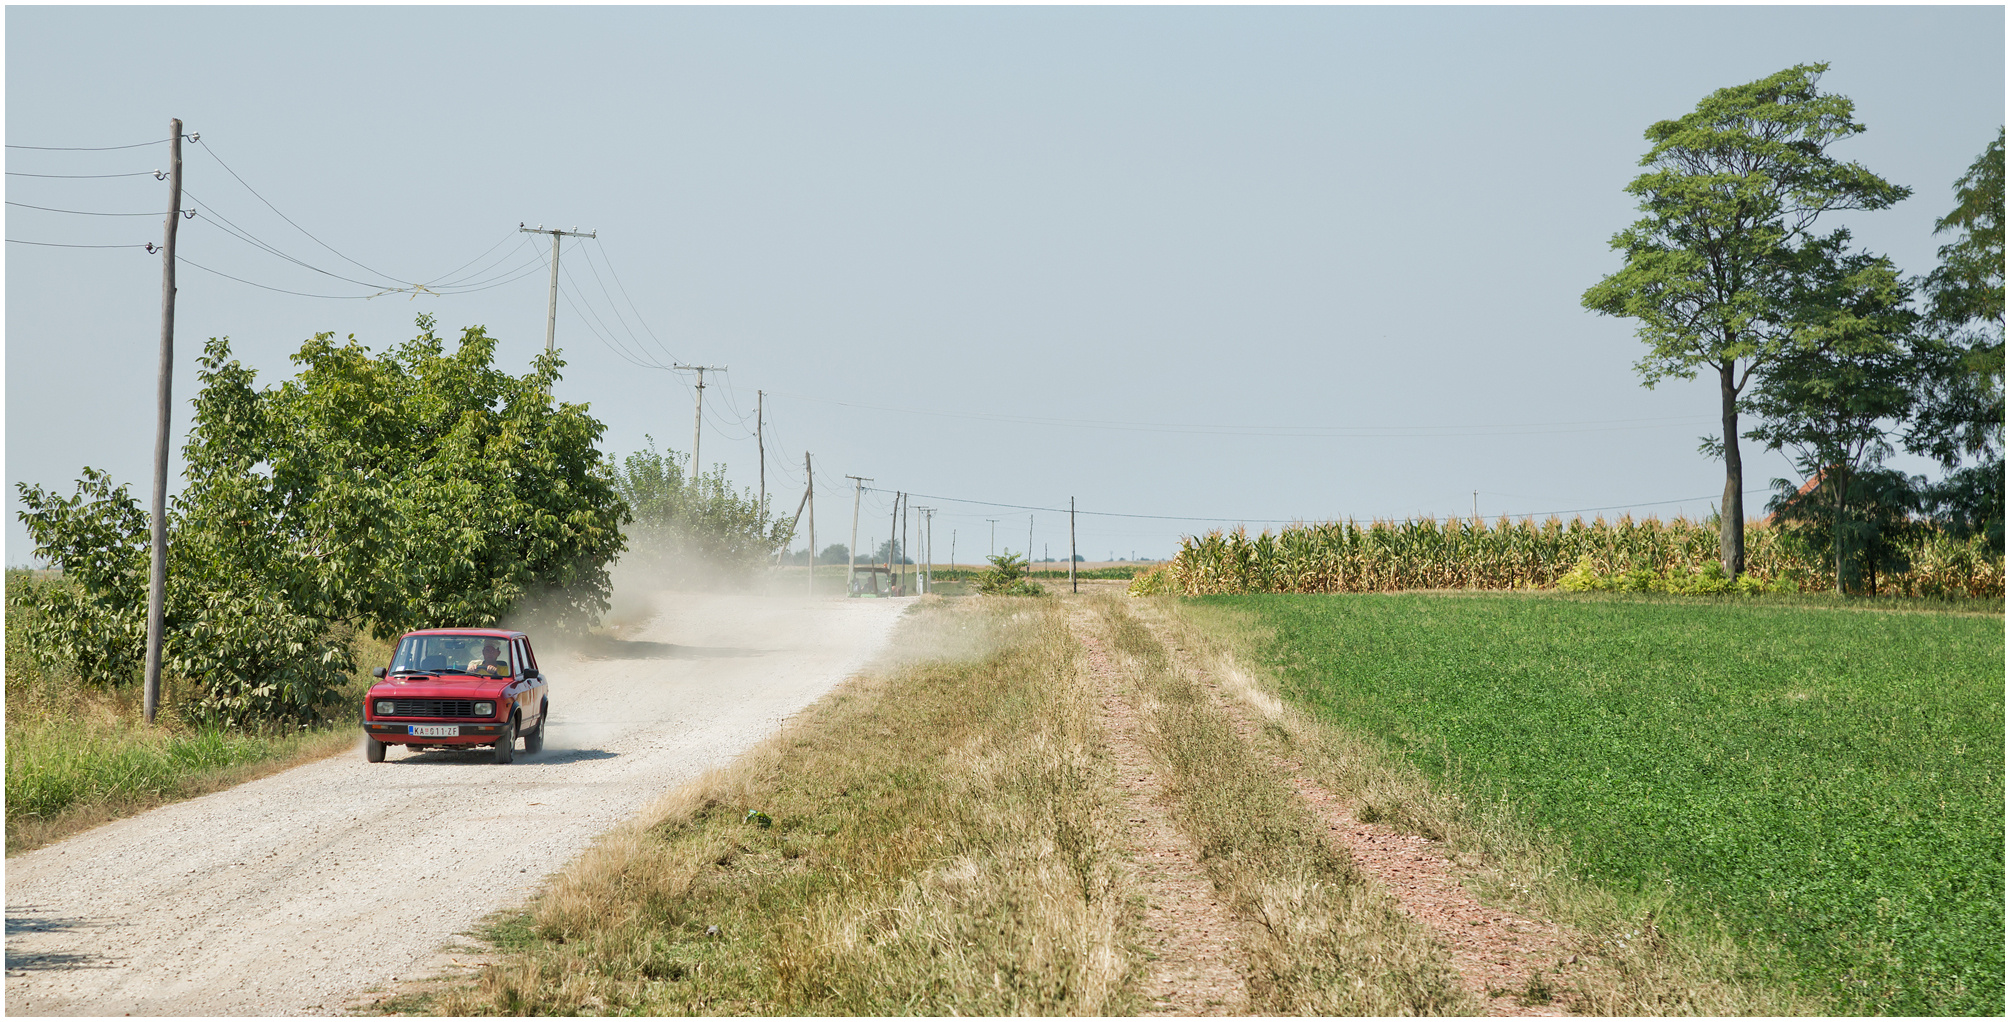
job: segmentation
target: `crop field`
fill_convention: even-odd
[[[1377,592],[1411,589],[1505,589],[1550,588],[1581,563],[1598,575],[1651,572],[1680,592],[1714,566],[1719,556],[1717,529],[1712,521],[1622,517],[1616,520],[1487,521],[1472,519],[1307,523],[1250,537],[1245,530],[1186,537],[1172,562],[1140,577],[1137,592],[1188,595],[1276,592]],[[1964,540],[1927,530],[1904,544],[1907,570],[1873,578],[1876,594],[1944,598],[2001,598],[2004,593],[2004,557],[1979,537]],[[1747,575],[1766,589],[1820,591],[1834,587],[1833,565],[1774,526],[1755,521],[1747,525]]]
[[[1505,805],[1521,825],[1563,845],[1571,874],[1660,914],[1663,927],[1728,933],[1762,952],[1777,948],[1777,980],[1829,999],[1838,1013],[2000,1015],[2004,1003],[2004,626],[2001,614],[1893,613],[1647,596],[1413,595],[1210,597],[1206,603],[1250,614],[1271,634],[1267,653],[1289,698],[1343,727],[1364,731],[1406,755],[1437,782],[1476,806]]]

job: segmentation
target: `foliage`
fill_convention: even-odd
[[[1787,976],[1831,997],[1837,1014],[1996,1015],[2004,1002],[2003,623],[1999,616],[1835,612],[1758,604],[1404,595],[1315,599],[1270,597],[1211,600],[1253,614],[1277,636],[1272,651],[1287,697],[1345,727],[1365,730],[1403,751],[1441,786],[1477,805],[1507,805],[1567,846],[1569,872],[1655,914],[1663,927],[1722,929],[1761,948],[1775,944],[1786,953]]]
[[[337,629],[369,626],[386,635],[413,627],[490,625],[515,610],[533,627],[580,629],[607,607],[607,563],[621,548],[625,511],[594,449],[603,428],[581,405],[553,404],[548,396],[561,362],[546,354],[525,377],[513,377],[491,366],[495,342],[479,326],[466,329],[452,354],[422,316],[420,336],[384,355],[319,334],[294,356],[300,374],[276,387],[256,388],[252,370],[231,358],[228,340],[210,340],[199,363],[195,417],[185,449],[186,485],[170,507],[164,669],[198,685],[195,713],[231,725],[257,720],[312,720],[354,666]],[[23,515],[39,556],[62,570],[70,595],[38,585],[25,594],[50,624],[28,637],[44,661],[72,664],[88,682],[114,686],[136,682],[144,646],[145,581],[149,541],[145,517],[126,491],[88,468],[74,498],[23,485]],[[90,642],[112,648],[83,653]]]
[[[1742,463],[1738,449],[1737,400],[1755,370],[1776,358],[1804,328],[1803,318],[1812,306],[1804,277],[1842,250],[1849,236],[1842,228],[1824,237],[1813,232],[1819,218],[1834,211],[1882,209],[1910,194],[1854,163],[1842,163],[1827,153],[1829,146],[1863,131],[1848,97],[1820,92],[1816,86],[1827,64],[1793,66],[1761,80],[1713,92],[1688,115],[1655,123],[1645,133],[1652,147],[1639,163],[1649,169],[1626,187],[1645,215],[1610,242],[1625,255],[1625,265],[1585,292],[1582,304],[1595,312],[1638,320],[1637,336],[1650,349],[1636,366],[1649,387],[1667,377],[1689,379],[1705,367],[1718,374],[1723,430],[1715,443],[1727,466],[1725,513],[1721,521],[1720,557],[1733,575],[1745,569]]]
[[[987,557],[992,567],[975,580],[978,592],[988,595],[1040,596],[1047,594],[1045,589],[1027,577],[1028,563],[1023,557],[1009,552]]]
[[[1189,595],[1274,592],[1377,592],[1410,589],[1527,589],[1552,587],[1587,556],[1597,577],[1610,577],[1643,570],[1661,578],[1722,578],[1714,521],[1622,517],[1616,521],[1509,521],[1429,520],[1319,523],[1289,526],[1276,535],[1266,531],[1253,538],[1244,530],[1185,537],[1175,558],[1151,577],[1150,591]],[[1901,554],[1913,567],[1880,581],[1880,591],[1888,594],[2001,597],[2004,591],[2004,561],[1979,538],[1972,552],[1959,558],[1919,558],[1917,551],[1950,535],[1945,530],[1924,524],[1901,539]],[[1748,576],[1768,590],[1832,586],[1831,566],[1821,554],[1768,522],[1751,525]],[[1719,565],[1714,576],[1706,574],[1711,563]]]
[[[615,487],[632,510],[634,520],[623,565],[690,588],[746,584],[786,540],[787,523],[774,518],[751,490],[735,491],[726,480],[723,465],[688,480],[685,468],[689,460],[673,451],[656,452],[652,437],[649,449],[629,455],[613,474]]]
[[[1796,490],[1788,480],[1774,480],[1775,494],[1768,506],[1790,546],[1804,551],[1808,559],[1824,558],[1837,573],[1834,591],[1878,593],[1878,576],[1902,576],[1912,569],[1910,551],[1919,546],[1933,526],[1920,517],[1922,480],[1886,468],[1847,475],[1836,470],[1820,475],[1813,484]],[[1839,483],[1846,478],[1849,484],[1846,493]]]

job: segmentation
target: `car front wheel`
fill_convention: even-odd
[[[365,737],[364,750],[366,761],[370,763],[380,763],[385,760],[387,747],[385,743],[376,740],[366,735]]]
[[[513,762],[515,748],[517,737],[517,720],[512,716],[503,726],[494,748],[494,762],[498,764],[509,764]]]

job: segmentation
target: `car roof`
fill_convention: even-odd
[[[458,635],[503,638],[511,638],[521,636],[527,637],[525,632],[488,628],[440,628],[408,631],[405,636]]]

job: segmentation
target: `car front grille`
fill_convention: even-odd
[[[474,702],[470,700],[446,700],[401,699],[393,701],[393,712],[389,716],[402,717],[446,718],[455,717],[475,717]]]

